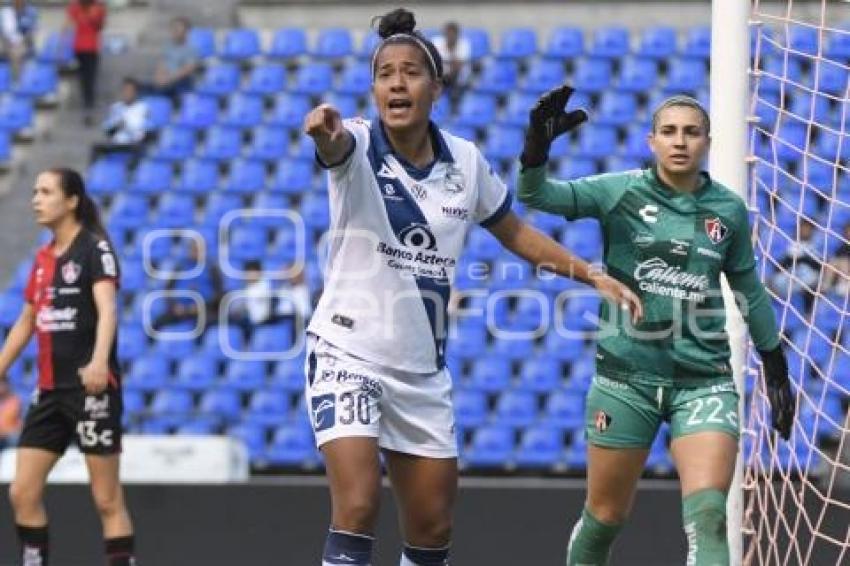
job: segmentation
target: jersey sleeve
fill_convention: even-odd
[[[345,176],[351,169],[358,158],[365,158],[365,153],[368,146],[369,130],[368,124],[359,118],[343,120],[343,127],[352,135],[353,143],[347,152],[339,162],[329,164],[324,162],[316,151],[315,155],[317,164],[322,168],[330,171],[331,175],[339,178]]]
[[[547,177],[545,166],[530,168],[520,173],[518,184],[518,198],[524,205],[546,212],[562,215],[571,220],[585,217],[602,218],[613,208],[628,188],[634,173],[613,173],[597,175],[571,180],[554,180]]]
[[[475,204],[474,220],[485,228],[497,222],[510,212],[512,203],[512,196],[505,184],[498,176],[480,153],[476,149],[476,168],[477,200]]]
[[[92,281],[93,283],[102,279],[113,279],[117,284],[119,276],[117,261],[108,241],[104,239],[100,239],[92,246],[92,250],[89,259]]]
[[[755,259],[751,237],[751,232],[746,205],[739,199],[733,220],[731,239],[724,258],[723,271],[728,274],[745,272],[751,270],[755,267]]]

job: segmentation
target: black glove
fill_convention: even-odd
[[[548,154],[552,141],[561,134],[571,131],[588,119],[587,111],[581,109],[569,112],[565,112],[566,105],[574,89],[566,84],[544,93],[532,108],[529,115],[529,126],[526,132],[525,143],[520,159],[523,169],[542,166],[548,159]]]
[[[779,433],[781,437],[787,441],[790,436],[795,415],[795,404],[790,385],[787,362],[781,344],[772,350],[758,350],[763,363],[766,388],[772,415],[772,425]]]

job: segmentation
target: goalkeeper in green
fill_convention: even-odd
[[[551,140],[586,121],[585,111],[564,112],[572,89],[565,85],[545,94],[531,110],[518,183],[518,197],[526,206],[573,219],[591,217],[599,219],[604,237],[604,260],[607,272],[637,293],[644,305],[644,317],[635,324],[618,307],[603,303],[600,312],[603,330],[597,344],[596,373],[587,398],[586,429],[588,440],[588,493],[583,514],[573,529],[568,548],[567,565],[605,565],[612,543],[630,510],[636,485],[662,420],[671,424],[671,454],[681,481],[684,527],[688,542],[688,565],[702,566],[730,564],[726,530],[726,497],[734,471],[739,435],[738,395],[733,380],[720,279],[723,272],[735,294],[763,363],[773,425],[784,439],[789,439],[795,412],[786,363],[769,297],[757,276],[745,203],[734,193],[714,180],[700,168],[709,148],[709,118],[704,108],[691,97],[675,96],[664,101],[654,113],[648,142],[656,161],[650,169],[599,175],[567,181],[548,180],[545,167]]]

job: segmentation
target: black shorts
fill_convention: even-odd
[[[40,391],[35,395],[27,413],[18,443],[19,447],[37,448],[63,454],[73,439],[83,454],[107,455],[121,452],[123,402],[121,391],[110,388],[99,395],[87,395],[83,389]]]

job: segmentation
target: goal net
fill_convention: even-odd
[[[850,3],[835,0],[767,2],[753,1],[750,25],[751,74],[749,203],[754,211],[760,272],[774,301],[798,405],[798,417],[789,443],[780,439],[770,426],[770,413],[757,355],[749,354],[743,444],[745,462],[743,536],[744,565],[850,564],[850,424],[847,419],[850,396],[850,312],[847,307],[850,282],[850,107],[847,96],[850,71]]]

